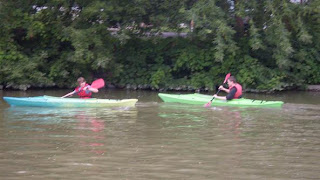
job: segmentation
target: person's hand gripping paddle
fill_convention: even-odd
[[[214,100],[214,96],[209,102],[204,105],[204,107],[210,107],[213,100]],[[222,85],[225,84],[231,75],[229,72],[226,76],[224,81]],[[218,94],[220,92],[220,88],[217,93],[215,94]]]

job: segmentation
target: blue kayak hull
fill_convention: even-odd
[[[108,107],[131,106],[134,106],[138,100],[136,99],[125,99],[121,100],[109,99],[97,99],[93,98],[89,99],[65,98],[55,97],[49,96],[40,96],[36,97],[3,97],[3,98],[6,102],[12,106],[20,106],[41,107],[61,107],[66,108],[64,107],[76,108],[80,107],[81,108],[87,108]]]

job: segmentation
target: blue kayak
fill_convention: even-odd
[[[70,98],[64,98],[49,96],[39,96],[37,97],[3,97],[3,98],[6,102],[12,106],[23,106],[44,107],[64,107],[77,108],[79,107],[83,108],[83,107],[87,108],[108,107],[132,106],[134,106],[135,105],[138,100],[139,99],[124,99],[120,100],[112,99],[100,99],[92,98],[88,99]]]

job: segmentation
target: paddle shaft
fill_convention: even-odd
[[[216,94],[217,96],[220,91],[220,89],[219,89]],[[212,102],[213,101],[215,97],[213,97],[210,101]]]
[[[222,85],[224,85],[227,81],[231,75],[229,72],[226,76],[224,81]],[[216,97],[213,97],[208,103],[204,105],[205,107],[209,107],[214,99]],[[216,95],[220,92],[220,88],[219,88],[216,94]]]
[[[222,86],[226,83],[228,79],[231,75],[232,74],[228,73],[225,78],[224,82],[223,82]],[[216,94],[217,96],[218,94],[220,91],[220,90],[219,88]],[[213,101],[215,97],[214,96],[211,100],[211,103]]]

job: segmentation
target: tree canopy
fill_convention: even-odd
[[[312,0],[303,0],[296,2],[288,0],[134,0],[67,0],[15,0],[11,1],[0,0],[0,83],[6,88],[26,89],[30,87],[72,87],[76,78],[80,76],[86,77],[90,80],[101,77],[120,87],[129,86],[138,88],[167,89],[212,89],[221,82],[227,72],[231,72],[245,88],[265,91],[282,90],[303,87],[308,84],[315,84],[320,83],[320,1]],[[170,32],[173,36],[166,37],[165,32]]]

